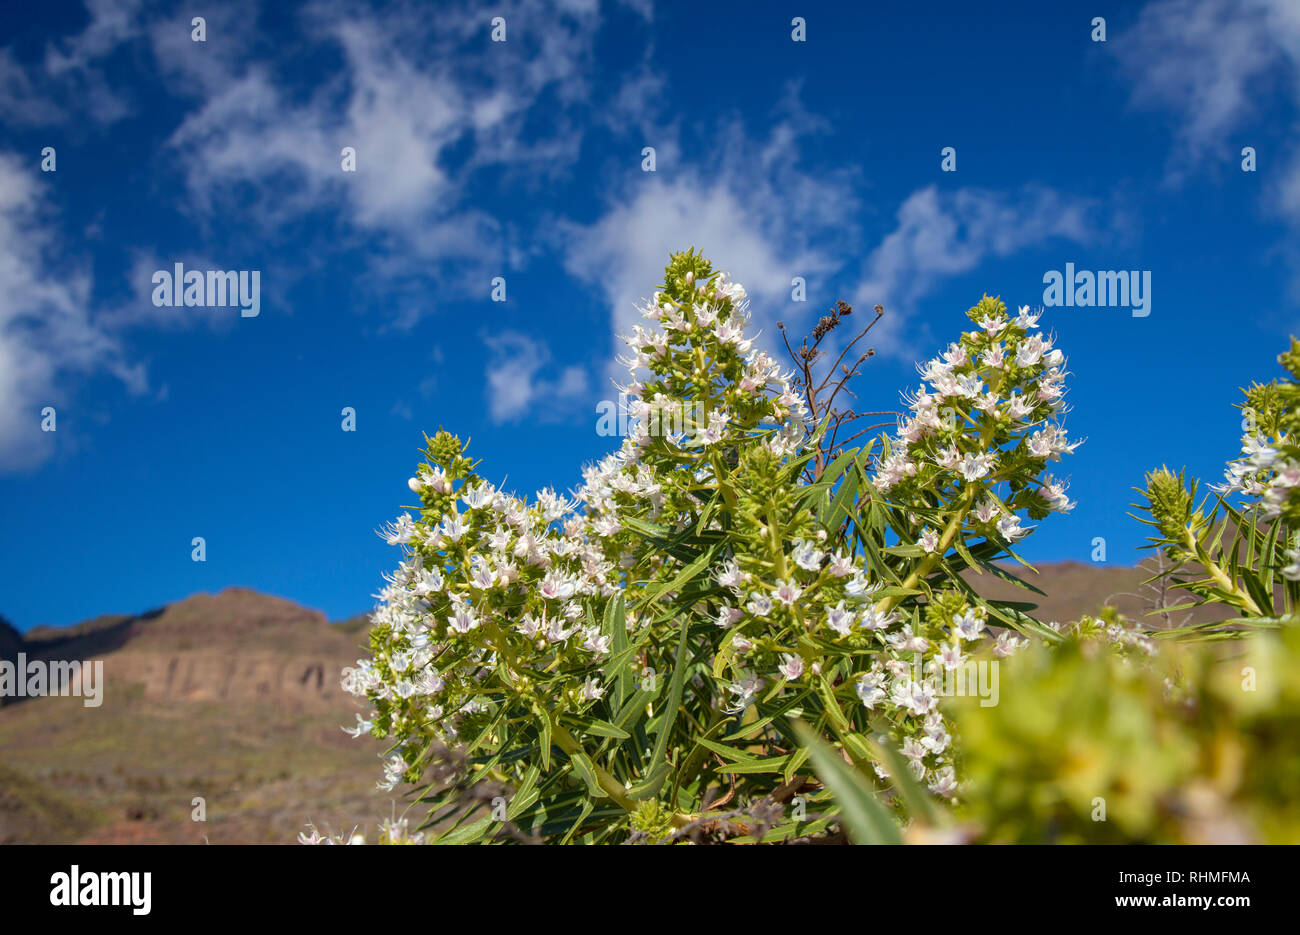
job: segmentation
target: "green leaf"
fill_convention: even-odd
[[[668,697],[656,731],[656,743],[650,761],[653,769],[665,758],[672,727],[676,719],[681,701],[688,666],[687,661],[687,645],[689,633],[689,621],[684,619],[680,623],[681,630]]]
[[[608,794],[601,786],[597,778],[594,766],[585,753],[575,751],[570,757],[570,761],[573,765],[575,771],[585,783],[591,796],[595,798],[605,798]]]
[[[507,810],[507,818],[513,821],[539,799],[539,791],[535,788],[540,772],[536,766],[530,766],[511,797]]]
[[[740,762],[753,761],[757,759],[754,755],[718,742],[701,738],[697,743],[714,752],[731,762]]]
[[[539,742],[543,770],[549,771],[551,758],[552,735],[550,716],[544,711],[538,711],[540,724],[540,733]]]
[[[832,792],[839,809],[841,823],[846,833],[855,844],[877,844],[898,845],[902,843],[901,834],[889,810],[878,800],[874,791],[860,772],[854,769],[831,747],[800,721],[794,721],[793,725],[801,743],[807,748],[810,761],[819,778]]]
[[[448,845],[460,845],[473,843],[485,835],[494,822],[490,815],[469,825],[436,839],[437,843]]]
[[[641,782],[632,786],[628,791],[628,797],[634,800],[641,800],[651,798],[659,792],[672,769],[672,764],[665,762],[660,764]]]
[[[862,739],[868,746],[874,759],[883,764],[889,773],[892,786],[902,801],[906,814],[929,825],[938,824],[942,818],[930,793],[914,778],[902,754],[890,743],[880,741],[885,725],[872,726],[877,733],[875,737]]]
[[[611,636],[612,654],[616,660],[628,647],[624,594],[620,592],[615,599],[607,604],[604,623],[604,634]],[[632,678],[629,659],[619,664],[615,670],[616,675],[614,683],[614,709],[620,708],[626,699]]]

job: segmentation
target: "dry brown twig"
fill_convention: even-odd
[[[894,425],[893,419],[858,429],[857,420],[870,416],[898,416],[894,411],[855,411],[852,407],[837,408],[836,402],[842,392],[856,401],[857,397],[848,386],[849,382],[861,373],[861,365],[876,354],[873,347],[859,353],[851,365],[845,363],[845,359],[883,316],[884,312],[882,305],[874,305],[875,317],[843,347],[833,364],[820,377],[818,363],[825,356],[820,344],[855,312],[847,302],[839,301],[829,314],[821,317],[809,336],[805,337],[797,349],[791,345],[783,322],[777,325],[796,370],[795,384],[805,395],[810,410],[818,426],[825,423],[825,431],[817,452],[807,470],[808,480],[815,481],[831,461],[856,440],[877,429]],[[853,429],[848,437],[840,438],[841,429]]]

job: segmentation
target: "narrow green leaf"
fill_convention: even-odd
[[[890,812],[879,801],[863,775],[846,763],[838,753],[801,722],[795,720],[794,727],[802,744],[807,748],[811,763],[818,776],[834,795],[844,830],[855,844],[878,844],[897,845],[902,843],[901,834]]]

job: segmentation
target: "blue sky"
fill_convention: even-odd
[[[200,591],[240,584],[294,599],[337,618],[365,610],[397,554],[372,532],[412,500],[406,486],[426,430],[470,435],[486,475],[520,491],[576,485],[580,466],[614,446],[595,432],[597,402],[609,398],[614,339],[658,281],[669,250],[695,245],[748,286],[757,325],[804,329],[837,300],[889,309],[858,393],[865,408],[889,409],[916,379],[913,364],[956,336],[965,310],[987,291],[1015,304],[1041,305],[1047,270],[1149,270],[1153,294],[1147,318],[1123,308],[1050,308],[1044,318],[1071,360],[1071,432],[1089,440],[1065,466],[1077,510],[1043,523],[1024,548],[1031,560],[1089,559],[1094,537],[1105,537],[1109,563],[1136,562],[1143,529],[1126,515],[1144,470],[1166,462],[1216,480],[1238,443],[1237,387],[1272,375],[1297,315],[1300,148],[1296,146],[1300,7],[1286,0],[1153,0],[1148,4],[1006,3],[993,14],[956,1],[893,9],[826,3],[550,3],[362,5],[333,2],[164,6],[97,0],[6,6],[0,18],[0,611],[22,629],[153,607]],[[259,270],[262,311],[153,305],[151,276],[179,261],[190,269]],[[492,16],[506,18],[506,42],[491,42]],[[791,280],[805,277],[807,302],[791,302]],[[342,171],[341,148],[356,149],[357,172]],[[206,539],[207,562],[191,561],[193,537]],[[942,148],[956,149],[956,172],[941,172]],[[507,302],[490,301],[495,276],[505,277]],[[193,42],[192,16],[205,16],[206,42]],[[1256,149],[1257,172],[1241,171],[1244,146]],[[356,409],[356,432],[341,431],[343,407]],[[57,431],[40,431],[44,408],[56,409]],[[56,171],[41,171],[43,148],[54,147]],[[655,172],[643,172],[643,147],[655,147]],[[805,19],[806,42],[792,41],[793,18]],[[1106,42],[1092,41],[1096,16],[1105,17]]]

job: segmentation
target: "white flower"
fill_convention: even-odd
[[[896,613],[891,611],[887,613],[879,611],[873,607],[863,611],[859,625],[863,628],[870,630],[884,630],[898,620]]]
[[[941,754],[949,745],[951,738],[946,729],[940,713],[936,711],[927,716],[924,726],[925,734],[920,740],[921,745],[929,752],[933,754]]]
[[[1285,553],[1289,564],[1281,569],[1282,576],[1288,580],[1295,581],[1300,579],[1300,548],[1292,548]]]
[[[731,684],[728,689],[733,696],[733,702],[724,709],[727,713],[736,714],[743,713],[753,701],[755,696],[765,683],[761,679],[751,678],[746,678]]]
[[[742,620],[744,616],[742,610],[725,605],[720,608],[717,616],[715,620],[716,625],[721,628],[729,627]]]
[[[1014,322],[1017,328],[1021,330],[1026,331],[1035,327],[1040,317],[1041,313],[1031,313],[1028,306],[1021,306],[1018,311],[1018,316]]]
[[[584,630],[582,648],[599,656],[608,653],[611,645],[611,636],[600,634],[599,628],[591,627]]]
[[[854,573],[853,577],[845,584],[845,591],[852,596],[861,596],[869,594],[879,589],[880,583],[871,584],[863,572],[859,571]]]
[[[734,560],[723,564],[715,575],[715,579],[721,587],[730,588],[738,588],[743,582],[743,576]]]
[[[432,695],[442,691],[446,684],[444,679],[436,668],[430,668],[421,674],[416,684],[421,694]]]
[[[417,594],[425,595],[442,590],[444,583],[443,574],[436,568],[431,570],[420,569],[414,585],[414,590]]]
[[[854,571],[854,565],[851,557],[842,553],[837,553],[827,567],[827,571],[835,577],[845,577]]]
[[[772,610],[772,601],[767,597],[763,595],[755,595],[746,605],[751,614],[755,616],[762,617],[767,616]]]
[[[588,677],[584,683],[579,693],[580,697],[583,701],[593,701],[598,700],[605,694],[605,690],[594,677]]]
[[[910,736],[905,738],[901,752],[905,758],[914,761],[918,761],[924,758],[927,752],[924,746],[915,738]]]
[[[496,583],[496,574],[491,570],[486,561],[480,556],[474,564],[474,568],[470,577],[470,584],[478,590],[488,590]]]
[[[852,627],[855,615],[853,611],[846,609],[843,599],[835,607],[830,609],[827,614],[827,623],[832,630],[842,635],[847,635]]]
[[[958,784],[955,774],[955,768],[949,764],[935,771],[934,780],[928,787],[931,791],[946,798],[950,798],[958,791]]]
[[[453,614],[447,618],[448,624],[454,631],[462,634],[467,633],[478,626],[479,622],[472,608],[462,604],[457,604],[454,608]]]
[[[1004,315],[997,313],[989,316],[979,323],[981,327],[991,336],[995,336],[1002,332],[1007,325],[1007,321]]]
[[[1028,639],[1017,636],[1012,630],[1003,630],[998,636],[993,649],[994,656],[998,658],[1005,658],[1011,655],[1028,644]]]
[[[795,563],[800,567],[809,571],[818,571],[825,552],[816,549],[814,544],[801,539],[796,541],[792,556]]]
[[[1039,335],[1034,335],[1027,338],[1020,346],[1017,351],[1015,360],[1017,365],[1023,367],[1035,366],[1041,360],[1043,352],[1043,341]]]
[[[1277,450],[1269,445],[1267,439],[1261,436],[1246,437],[1243,442],[1242,453],[1252,460],[1257,467],[1262,469],[1272,465],[1278,456]]]
[[[440,527],[441,534],[448,540],[454,543],[458,541],[467,530],[467,526],[462,517],[454,511],[443,517]]]
[[[879,684],[877,676],[869,673],[861,677],[856,685],[856,691],[861,701],[869,710],[886,698],[886,693]]]
[[[564,618],[555,618],[549,622],[545,635],[546,639],[551,643],[557,643],[562,642],[575,632],[576,628],[572,628],[564,629]]]
[[[774,593],[776,600],[786,606],[791,606],[796,602],[804,590],[791,581],[782,581]]]
[[[788,654],[783,654],[781,664],[778,668],[782,676],[788,680],[796,680],[803,674],[804,668],[804,662],[802,658],[796,655]]]
[[[957,378],[957,394],[965,398],[973,398],[979,395],[983,389],[983,382],[977,375],[971,374],[961,376]]]
[[[929,641],[923,637],[916,635],[912,632],[911,624],[905,624],[901,630],[886,636],[887,642],[897,650],[905,651],[924,652],[929,646]]]
[[[519,621],[517,625],[517,629],[526,639],[532,639],[536,637],[541,630],[545,628],[545,620],[544,616],[540,619],[531,614],[525,614]]]
[[[546,575],[538,585],[538,594],[546,600],[564,600],[572,596],[575,591],[575,584],[564,575],[553,570]]]
[[[1048,504],[1049,508],[1056,512],[1066,513],[1074,508],[1075,503],[1067,498],[1065,485],[1048,476],[1045,480],[1044,486],[1040,492]]]
[[[342,730],[354,738],[356,738],[363,734],[368,734],[373,728],[373,723],[368,720],[364,720],[358,713],[356,716],[357,723],[354,728],[343,727]]]
[[[1000,534],[1009,541],[1013,542],[1027,534],[1031,530],[1020,527],[1020,517],[1014,514],[1010,514],[1001,518],[997,524],[997,528]]]
[[[922,532],[918,539],[918,543],[926,553],[933,553],[937,551],[939,544],[939,535],[933,530],[927,527]]]
[[[977,506],[974,512],[975,517],[979,522],[984,523],[991,521],[993,517],[1001,513],[1001,508],[992,498],[987,498]]]
[[[415,531],[414,524],[409,514],[404,513],[393,523],[384,529],[382,534],[389,545],[407,544],[411,542]]]
[[[960,640],[974,640],[979,638],[986,624],[985,619],[974,610],[968,610],[953,617],[953,630]]]
[[[719,284],[717,290],[720,294],[731,300],[733,304],[743,301],[747,295],[745,288],[739,283],[726,281],[725,278],[719,280]]]
[[[1008,400],[1007,413],[1010,418],[1019,421],[1025,420],[1033,411],[1035,407],[1033,402],[1029,401],[1025,396],[1014,392]]]
[[[960,464],[960,472],[966,481],[972,482],[985,476],[990,472],[993,456],[986,452],[979,455],[967,453]]]
[[[483,483],[467,490],[462,490],[462,500],[470,509],[481,509],[489,505],[493,502],[495,492],[490,484]]]
[[[927,682],[919,682],[910,678],[904,678],[895,682],[891,694],[891,700],[896,706],[904,709],[915,715],[924,715],[933,709],[937,704],[937,697],[933,686]]]

